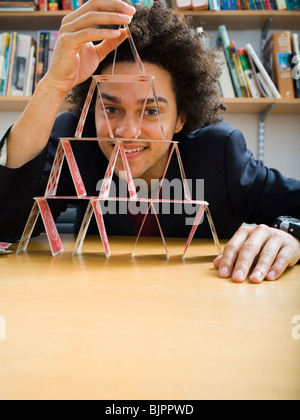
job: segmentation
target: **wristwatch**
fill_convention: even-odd
[[[300,220],[292,217],[290,216],[281,216],[276,219],[273,223],[272,227],[276,228],[291,234],[300,240]]]

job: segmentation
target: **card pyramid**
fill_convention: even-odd
[[[138,71],[138,75],[118,75],[114,74],[117,52],[116,48],[112,74],[93,76],[75,134],[74,138],[61,138],[57,150],[44,196],[35,198],[33,206],[18,247],[17,253],[26,250],[33,232],[37,219],[41,215],[53,257],[63,251],[63,246],[47,201],[61,199],[76,200],[86,200],[88,204],[75,245],[73,256],[81,252],[91,219],[94,215],[103,245],[106,257],[112,255],[100,203],[106,201],[133,201],[137,203],[144,203],[147,207],[147,211],[144,216],[143,221],[139,230],[132,255],[134,255],[137,244],[142,232],[146,219],[151,211],[154,215],[164,245],[167,258],[169,258],[169,253],[166,241],[160,223],[156,205],[166,203],[187,203],[199,206],[183,254],[184,258],[197,229],[206,214],[218,254],[222,252],[207,202],[196,200],[192,200],[181,157],[178,142],[166,139],[159,104],[159,100],[156,92],[154,76],[145,75],[145,70],[136,48],[128,26],[126,28],[127,36]],[[124,147],[125,143],[134,142],[138,139],[144,142],[166,142],[170,144],[170,150],[167,163],[155,197],[148,198],[138,197],[136,189]],[[103,99],[103,86],[114,83],[141,84],[147,87],[143,107],[136,134],[134,138],[119,138],[115,136]],[[88,197],[72,148],[71,143],[80,140],[103,142],[110,142],[114,145],[100,190],[99,197]],[[82,135],[88,113],[95,91],[98,93],[110,137],[83,138]],[[184,194],[184,200],[169,200],[160,198],[160,193],[171,159],[174,154],[176,155],[181,175]],[[161,139],[140,139],[139,134],[143,121],[144,113],[150,93],[156,108]],[[118,157],[122,162],[128,187],[128,195],[124,197],[110,196],[113,175]],[[65,158],[70,171],[76,192],[76,197],[57,197],[57,190],[63,163]]]

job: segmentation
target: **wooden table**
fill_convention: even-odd
[[[130,257],[134,242],[133,238],[116,238],[111,240],[112,256],[106,261],[99,238],[88,238],[81,255],[72,258],[73,237],[62,237],[66,252],[52,259],[46,238],[42,237],[30,243],[27,254],[0,256],[0,315],[6,323],[6,340],[0,340],[0,399],[143,399],[300,399],[300,339],[292,335],[292,330],[300,332],[292,322],[293,317],[300,314],[300,266],[290,269],[279,282],[264,282],[260,285],[236,284],[218,277],[211,263],[216,252],[212,240],[194,240],[184,262],[181,258],[185,240],[168,240],[171,257],[167,262],[161,239],[142,239],[134,259]]]

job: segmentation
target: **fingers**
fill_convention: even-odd
[[[240,228],[230,241],[229,241],[224,249],[223,255],[219,256],[214,262],[215,267],[219,269],[219,273],[220,277],[226,278],[231,276],[235,262],[236,262],[239,252],[243,244],[246,240],[249,234],[249,229],[245,226]]]
[[[74,20],[68,22],[64,22],[61,28],[61,33],[70,33],[80,31],[87,28],[93,28],[97,26],[119,25],[126,25],[130,24],[132,17],[126,14],[108,13],[98,12],[92,11],[80,16]],[[99,33],[99,39],[103,39],[100,34],[102,29],[98,29]],[[109,34],[110,30],[105,28],[105,31]]]
[[[119,0],[90,0],[81,7],[63,19],[59,39],[61,47],[74,51],[76,53],[81,50],[82,45],[92,42],[108,40],[115,40],[119,38],[118,45],[125,39],[123,31],[119,29],[112,29],[107,27],[110,25],[118,26],[127,25],[131,22],[132,17],[135,12],[134,8],[123,1]],[[104,58],[109,52],[115,48],[116,44],[112,45],[107,43],[98,49],[98,56]]]
[[[264,225],[260,225],[254,228],[245,226],[240,228],[226,246],[222,255],[216,258],[214,262],[215,267],[219,270],[220,277],[227,278],[231,276],[234,282],[243,282],[251,272],[250,281],[254,283],[259,283],[265,280],[275,280],[279,278],[288,266],[296,264],[300,257],[300,244],[299,240],[284,232],[269,227]]]
[[[64,25],[73,21],[79,17],[86,14],[90,12],[107,12],[123,14],[130,16],[133,16],[135,13],[135,8],[121,0],[90,0],[78,9],[63,18],[62,24]]]

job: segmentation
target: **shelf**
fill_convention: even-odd
[[[23,31],[54,30],[58,30],[61,24],[63,17],[72,12],[70,11],[59,11],[53,12],[39,11],[34,12],[0,12],[0,27],[1,32],[6,31]]]
[[[225,113],[234,114],[232,113],[245,114],[258,114],[266,112],[273,103],[274,107],[271,114],[279,114],[300,115],[300,99],[286,99],[264,98],[254,99],[256,98],[233,98],[231,99],[221,98],[221,102],[225,105],[227,109]]]
[[[258,99],[250,98],[234,98],[230,99],[222,98],[219,100],[227,107],[227,111],[223,114],[229,113],[230,114],[234,113],[245,114],[259,114],[265,112],[273,104],[275,104],[272,113],[275,114],[279,114],[300,115],[300,99],[286,99],[262,98]],[[31,98],[25,97],[0,97],[0,111],[23,111]],[[68,106],[63,104],[62,111],[66,111]]]
[[[30,100],[30,97],[0,97],[0,111],[23,111],[26,107]],[[67,109],[67,105],[63,105],[62,110],[62,111],[66,111]]]
[[[245,28],[258,29],[263,29],[271,16],[273,20],[272,28],[277,29],[296,30],[300,31],[300,11],[254,11],[244,10],[242,11],[222,11],[218,12],[210,11],[174,11],[174,15],[181,15],[190,16],[201,22],[206,23],[205,30],[216,30],[218,26],[223,24],[227,25],[230,30],[244,30]],[[48,12],[38,11],[36,12],[0,12],[0,27],[2,31],[12,30],[12,21],[13,23],[13,30],[31,30],[33,31],[42,29],[47,30],[54,30],[59,28],[62,18],[71,12],[67,11]]]
[[[182,11],[174,11],[174,15],[183,15],[192,17],[198,21],[206,24],[205,27],[206,30],[214,30],[218,29],[218,26],[225,24],[231,30],[244,30],[248,28],[253,29],[263,29],[270,17],[273,21],[271,29],[300,30],[300,11],[259,11],[243,10],[241,11],[222,11],[218,12],[208,11]]]

